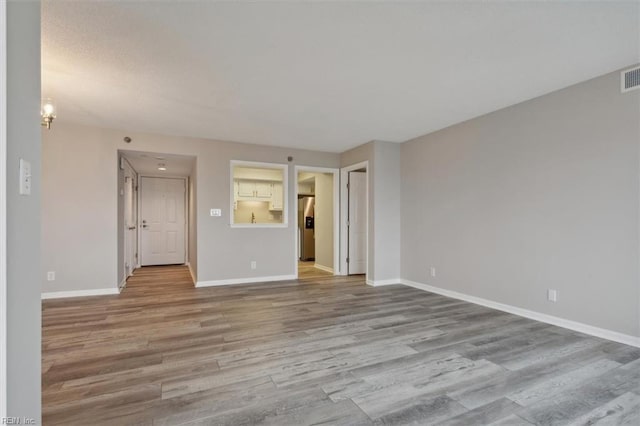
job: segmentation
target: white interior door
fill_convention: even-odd
[[[142,177],[140,186],[141,240],[141,266],[154,265],[182,264],[185,262],[185,180],[181,179]]]
[[[367,190],[366,183],[367,176],[365,172],[349,172],[348,209],[348,274],[366,274],[367,228]]]
[[[124,251],[125,279],[129,277],[137,266],[138,262],[137,255],[137,174],[127,161],[125,161],[124,172],[124,240]]]

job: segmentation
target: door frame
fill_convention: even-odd
[[[339,169],[335,168],[329,168],[299,165],[294,166],[294,167],[294,193],[293,198],[296,205],[292,213],[295,234],[294,237],[294,274],[298,278],[298,254],[299,250],[298,243],[298,186],[298,175],[300,172],[321,173],[329,173],[333,174],[333,238],[334,245],[333,252],[333,275],[341,275],[340,252],[340,189],[340,178]]]
[[[142,191],[142,178],[153,178],[176,179],[183,180],[185,187],[184,201],[185,211],[184,237],[185,239],[185,252],[184,265],[188,265],[189,253],[189,219],[188,190],[189,178],[182,176],[147,174],[138,173],[137,182],[138,187],[137,196],[137,203],[138,207],[137,212],[137,242],[138,260],[136,268],[141,268],[142,252],[142,229],[141,225],[142,221],[141,215],[142,209],[141,197]]]
[[[7,249],[6,228],[7,206],[6,197],[7,185],[6,176],[7,154],[7,71],[7,31],[6,12],[7,4],[6,0],[0,0],[0,130],[0,166],[0,418],[7,418],[7,298]]]
[[[139,200],[139,182],[138,180],[139,174],[125,156],[121,156],[121,161],[124,161],[134,174],[134,188],[135,196],[134,198],[135,202],[134,206],[136,222],[135,224],[136,228],[136,250],[138,255],[136,258],[136,263],[132,265],[131,273],[124,277],[124,282],[120,283],[122,288],[126,286],[126,282],[135,269],[139,268],[140,263],[138,239],[139,221],[138,222]],[[124,233],[124,245],[123,250],[125,274],[126,274],[127,252],[127,240],[126,217],[123,218],[123,225],[125,226]],[[124,185],[123,190],[126,186],[126,180]],[[126,210],[123,214],[126,216]],[[126,174],[126,170],[122,171]]]
[[[369,186],[370,175],[369,160],[347,166],[340,169],[341,171],[341,217],[343,218],[340,223],[341,225],[341,251],[342,255],[340,259],[340,265],[341,275],[348,275],[348,265],[347,261],[348,251],[348,239],[349,237],[347,224],[348,218],[349,193],[347,185],[349,181],[348,176],[349,172],[363,169],[367,172],[365,201],[366,209],[366,251],[365,274],[365,281],[369,274],[370,249],[369,244],[369,231],[370,211],[369,198],[370,184]]]

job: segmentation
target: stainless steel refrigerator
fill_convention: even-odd
[[[314,213],[315,197],[303,196],[298,199],[298,216],[299,238],[299,256],[300,260],[307,261],[315,260],[315,246],[314,223]]]

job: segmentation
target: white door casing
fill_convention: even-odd
[[[137,253],[137,173],[125,159],[124,164],[124,233],[125,237],[124,246],[125,281],[131,275],[138,264]]]
[[[186,257],[185,227],[186,209],[186,184],[184,179],[172,178],[140,177],[140,208],[141,248],[140,257],[142,266],[157,265],[184,264]]]
[[[348,201],[348,274],[366,274],[367,232],[367,203],[366,184],[367,174],[364,172],[349,171]]]

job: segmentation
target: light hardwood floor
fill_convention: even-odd
[[[394,424],[493,425],[640,424],[640,350],[471,304],[402,286],[366,287],[362,277],[324,277],[284,282],[195,289],[185,267],[155,267],[138,270],[121,295],[43,301],[43,419],[45,425],[227,425]]]
[[[333,276],[333,274],[329,272],[319,269],[314,266],[315,262],[311,261],[298,261],[298,277],[301,279],[314,278],[318,278],[330,276]]]

